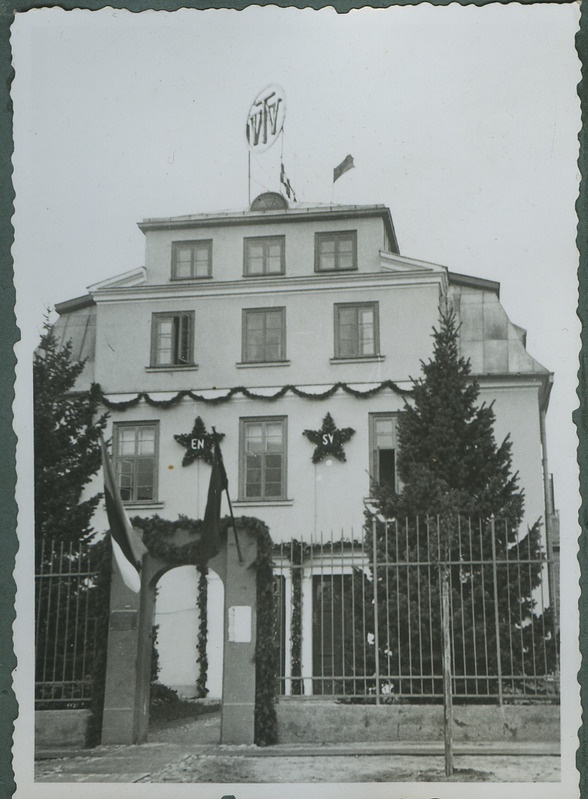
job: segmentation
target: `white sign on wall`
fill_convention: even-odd
[[[246,643],[250,643],[252,635],[251,627],[252,627],[252,611],[251,606],[231,606],[228,610],[228,638],[229,642]]]

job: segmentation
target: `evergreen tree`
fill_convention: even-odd
[[[470,377],[470,363],[459,356],[457,328],[454,313],[442,313],[439,329],[435,329],[433,356],[428,362],[421,362],[423,376],[413,381],[412,398],[399,417],[398,432],[399,444],[398,467],[403,489],[399,495],[385,489],[377,489],[379,509],[387,519],[397,515],[436,515],[448,512],[465,514],[488,518],[492,515],[507,520],[514,533],[523,518],[524,494],[518,487],[518,475],[512,474],[511,442],[509,436],[497,447],[493,432],[495,417],[492,406],[477,404],[480,391],[478,383]]]
[[[99,493],[81,501],[82,491],[99,469],[101,461],[99,434],[105,427],[107,414],[97,417],[99,403],[93,391],[76,393],[75,384],[83,370],[85,361],[71,362],[71,342],[60,348],[46,319],[40,344],[34,355],[33,372],[34,412],[34,431],[35,535],[37,555],[43,540],[62,541],[68,543],[88,542],[94,534],[90,521],[101,497]]]
[[[94,535],[90,521],[102,494],[81,500],[83,490],[100,467],[101,459],[99,433],[106,425],[106,414],[98,416],[99,403],[94,392],[77,392],[75,384],[84,367],[84,361],[72,362],[70,343],[61,348],[54,337],[50,323],[46,319],[42,337],[33,362],[34,417],[35,553],[36,571],[52,578],[36,580],[36,698],[38,707],[55,707],[54,700],[74,702],[75,707],[82,706],[88,694],[88,670],[91,674],[96,700],[102,695],[106,630],[108,621],[108,589],[111,557],[109,539],[104,539],[88,547]],[[83,575],[96,569],[98,573],[92,581]],[[93,635],[87,637],[87,630],[93,630]]]
[[[398,419],[400,493],[377,485],[374,490],[379,519],[375,541],[379,570],[371,590],[378,593],[379,662],[386,665],[397,682],[398,693],[440,693],[441,657],[440,581],[443,562],[449,564],[454,685],[457,692],[493,694],[498,690],[497,672],[509,675],[505,690],[518,693],[523,683],[516,677],[544,675],[555,667],[555,643],[549,614],[536,615],[534,592],[541,582],[543,568],[539,521],[521,537],[518,531],[523,517],[524,497],[512,468],[510,437],[498,445],[494,436],[495,415],[491,405],[478,404],[480,387],[470,374],[470,364],[459,355],[457,324],[453,312],[441,312],[440,327],[433,331],[434,345],[432,359],[421,363],[423,375],[414,381],[411,401],[406,404]],[[368,513],[368,546],[370,561],[373,554],[371,527],[374,516]],[[483,674],[492,675],[492,679],[458,679]]]

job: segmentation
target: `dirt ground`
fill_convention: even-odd
[[[366,755],[265,758],[215,754],[199,756],[189,755],[181,760],[149,775],[145,782],[208,783],[238,782],[243,783],[341,783],[368,782],[442,782],[446,781],[491,782],[551,782],[560,780],[559,757],[487,757],[464,756],[456,758],[454,774],[451,778],[446,777],[443,758],[438,756],[379,755],[371,756]]]
[[[374,782],[556,782],[560,780],[560,761],[553,751],[505,754],[504,749],[493,751],[479,747],[465,754],[456,752],[453,777],[446,777],[442,747],[413,744],[398,752],[386,745],[346,745],[297,748],[285,745],[261,749],[255,746],[219,746],[220,714],[211,714],[194,721],[171,723],[150,730],[148,743],[140,746],[101,746],[94,749],[71,752],[41,752],[35,767],[35,780],[39,782],[216,783],[339,783]]]

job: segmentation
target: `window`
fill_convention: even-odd
[[[136,424],[116,424],[114,430],[114,443],[115,465],[121,497],[124,502],[154,501],[156,497],[157,455],[157,436],[158,430],[157,423],[138,423]]]
[[[397,472],[396,456],[398,448],[397,431],[397,416],[393,414],[370,414],[370,450],[371,454],[370,475],[372,483],[398,491],[399,487]]]
[[[200,241],[172,242],[172,279],[176,280],[187,279],[194,279],[210,277],[212,273],[212,240],[202,240]]]
[[[241,419],[241,496],[242,500],[265,499],[274,500],[286,498],[286,420],[283,416],[264,419]]]
[[[175,313],[157,313],[152,316],[152,336],[151,365],[156,367],[171,366],[182,366],[193,365],[193,338],[194,316],[193,312],[179,312]]]
[[[244,274],[248,276],[284,274],[285,270],[285,236],[273,236],[271,237],[256,237],[244,239]]]
[[[326,271],[344,271],[357,269],[357,234],[355,230],[346,232],[328,233],[315,233],[315,271],[319,272]]]
[[[243,343],[242,360],[247,363],[268,362],[285,360],[286,355],[285,338],[285,308],[263,308],[261,309],[244,309],[243,314]]]
[[[378,303],[362,303],[358,304],[335,304],[335,358],[357,358],[374,356],[378,355],[379,346],[378,335]]]

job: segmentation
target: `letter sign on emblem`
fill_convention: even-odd
[[[191,449],[194,450],[203,450],[205,445],[205,443],[204,439],[200,438],[192,438],[191,441]]]
[[[283,89],[276,85],[270,85],[262,90],[253,101],[248,113],[246,127],[246,134],[249,147],[253,152],[263,152],[273,145],[282,130],[284,122],[286,109],[285,96]]]

